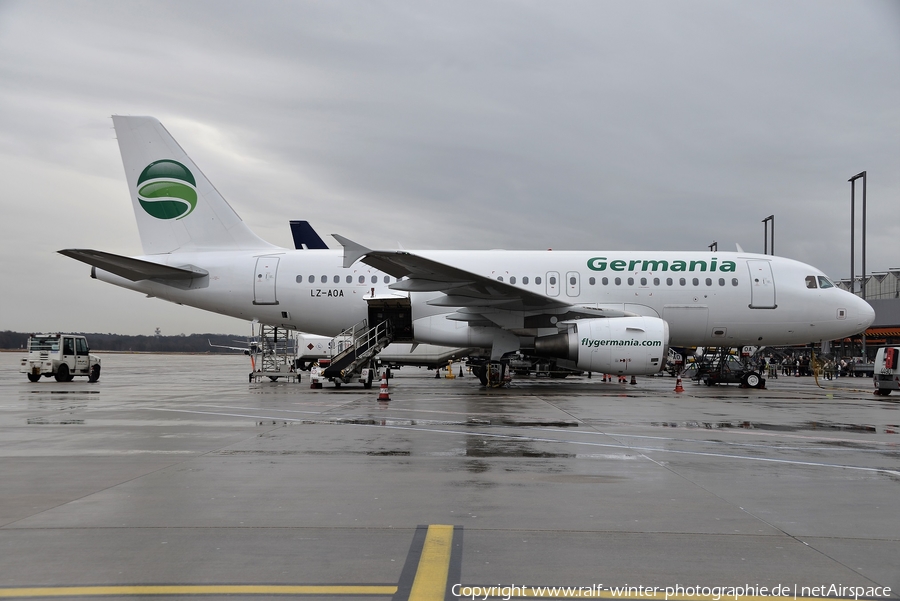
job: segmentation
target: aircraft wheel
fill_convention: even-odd
[[[473,365],[472,368],[472,372],[479,380],[482,386],[486,386],[488,383],[486,372],[486,365]]]
[[[88,381],[92,383],[97,382],[100,376],[100,365],[96,364],[91,367],[89,376],[88,377]]]
[[[755,372],[751,372],[746,374],[743,379],[746,386],[756,388],[760,386],[761,382],[761,376]]]
[[[882,396],[886,396],[890,395],[891,391],[890,389],[875,389],[874,393],[877,395]]]
[[[40,380],[41,376],[40,374],[33,374],[29,373],[28,375],[27,373],[28,380],[32,382],[37,382]]]
[[[55,379],[59,382],[64,382],[71,381],[69,374],[69,367],[65,364],[61,364],[58,369],[57,373],[55,375]]]

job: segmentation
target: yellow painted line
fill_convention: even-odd
[[[410,601],[443,601],[445,597],[451,554],[454,527],[450,525],[429,525],[415,576],[408,599]]]
[[[148,585],[146,586],[90,586],[66,587],[0,588],[0,598],[69,597],[109,596],[167,595],[362,595],[393,596],[397,590],[396,585],[211,585]]]

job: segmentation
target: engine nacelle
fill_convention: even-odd
[[[578,320],[568,323],[568,331],[535,339],[535,355],[572,360],[578,369],[602,373],[630,375],[653,374],[663,369],[668,352],[669,332],[667,321],[654,317],[637,316],[629,317]]]

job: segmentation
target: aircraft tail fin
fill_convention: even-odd
[[[152,117],[112,116],[142,244],[145,255],[206,250],[237,250],[270,249],[275,247],[256,236],[246,225],[158,120]]]
[[[290,226],[295,247],[297,250],[306,249],[327,249],[329,248],[322,238],[317,234],[308,221],[302,220],[290,220]]]

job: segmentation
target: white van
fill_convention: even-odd
[[[890,394],[892,390],[900,390],[900,347],[885,347],[878,349],[874,364],[874,378],[875,394],[885,396]]]

